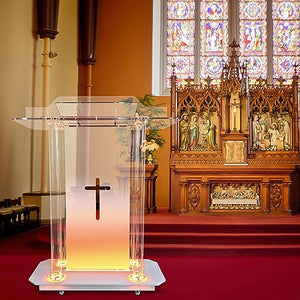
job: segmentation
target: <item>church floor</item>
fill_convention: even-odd
[[[258,213],[251,213],[244,212],[240,213],[235,211],[231,212],[203,214],[193,215],[189,215],[170,213],[169,214],[168,209],[163,207],[157,209],[157,213],[145,215],[145,224],[149,223],[166,224],[174,223],[175,224],[214,224],[218,223],[227,224],[275,224],[273,223],[282,224],[300,224],[300,214],[294,215],[286,215],[280,214],[276,215],[272,214],[273,215]]]
[[[166,282],[157,288],[155,292],[142,292],[140,296],[135,296],[133,292],[66,292],[62,297],[56,292],[39,292],[37,287],[32,284],[27,280],[39,262],[50,257],[49,238],[49,226],[40,226],[42,227],[0,240],[0,263],[1,267],[0,276],[0,300],[67,299],[135,299],[163,299],[178,300],[182,299],[229,300],[300,300],[299,280],[300,268],[300,254],[285,256],[284,252],[276,256],[268,255],[268,251],[263,255],[216,255],[212,256],[202,255],[186,255],[182,253],[175,255],[165,255],[164,250],[152,252],[147,249],[145,257],[158,262],[163,273],[166,278]],[[160,220],[166,212],[157,213],[159,214],[145,215],[146,226]],[[195,216],[188,220],[184,217],[169,215],[168,224],[174,217],[177,222],[200,222]],[[298,216],[276,218],[277,222],[295,222],[300,223]],[[201,218],[201,222],[214,222],[219,216],[206,216]],[[235,217],[230,222],[241,222],[241,217]],[[253,222],[253,218],[249,218],[248,222]],[[160,223],[161,228],[165,225]],[[225,217],[224,221],[229,222]]]

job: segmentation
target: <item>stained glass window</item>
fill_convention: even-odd
[[[280,0],[273,0],[273,7],[272,11],[273,23],[273,74],[275,78],[279,78],[281,76],[284,78],[291,78],[294,72],[293,64],[299,64],[300,48],[300,20],[299,22],[300,14],[300,5],[299,0],[284,1]]]
[[[214,79],[219,79],[228,48],[228,1],[200,1],[200,25],[200,62],[199,66],[201,78],[205,78],[208,76]]]
[[[168,0],[167,3],[167,78],[170,78],[172,71],[172,65],[175,64],[175,72],[180,84],[181,82],[189,76],[194,78],[195,70],[195,1],[189,0],[183,0],[179,1],[173,0]],[[168,86],[170,86],[169,79],[168,81]]]
[[[247,66],[248,74],[250,78],[257,78],[260,76],[266,79],[267,75],[267,1],[261,0],[257,1],[241,0],[239,9],[240,23],[239,22],[240,29],[240,33],[241,61],[247,61]]]
[[[231,41],[235,38],[240,41],[240,62],[247,61],[247,68],[250,79],[256,79],[260,76],[270,81],[281,76],[285,79],[292,77],[295,71],[295,64],[300,65],[300,0],[272,0],[269,6],[267,0],[163,0],[166,6],[166,16],[167,40],[164,47],[166,58],[164,65],[166,69],[163,87],[170,87],[170,78],[172,74],[172,64],[175,64],[175,73],[179,79],[179,84],[190,75],[196,82],[209,76],[213,79],[220,79],[223,63],[228,60],[229,31]],[[230,16],[227,7],[231,7]],[[235,16],[240,16],[236,21]]]

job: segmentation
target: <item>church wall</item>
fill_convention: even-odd
[[[30,153],[30,131],[18,126],[12,122],[12,117],[23,114],[25,106],[30,105],[32,93],[32,75],[33,53],[33,39],[31,31],[27,29],[32,27],[32,3],[25,1],[18,0],[14,1],[0,1],[0,15],[1,37],[0,58],[1,62],[0,75],[0,99],[1,103],[0,116],[0,170],[0,198],[18,196],[29,187]]]
[[[100,4],[99,33],[97,59],[98,59],[93,72],[93,95],[132,95],[136,96],[151,92],[151,63],[152,31],[152,0],[131,0],[127,1],[109,0],[102,0]]]
[[[52,103],[58,96],[76,96],[77,94],[78,77],[77,56],[77,1],[71,0],[63,0],[65,1],[60,1],[57,32],[59,32],[55,39],[51,43],[51,51],[57,53],[57,57],[50,59],[51,68],[50,66],[49,95],[48,105]],[[31,106],[42,106],[42,70],[43,56],[40,54],[43,53],[43,40],[38,38],[34,40],[34,60],[35,68],[33,69],[35,82],[33,83],[34,89]],[[34,159],[32,161],[32,186],[29,191],[40,191],[41,187],[40,176],[41,172],[40,157],[41,151],[40,147],[41,143],[41,132],[34,132],[33,141],[33,155]],[[46,181],[44,190],[48,191],[48,167],[44,171],[47,178]],[[46,155],[48,159],[48,153]]]
[[[142,96],[147,93],[151,93],[152,59],[152,0],[130,0],[126,1],[110,0],[102,0],[100,7],[99,30],[97,61],[93,68],[92,82],[93,86],[92,91],[92,95],[125,95]],[[167,142],[164,147],[155,152],[159,163],[157,186],[157,206],[168,206],[169,190],[169,143]],[[155,97],[155,104],[169,105],[170,97]],[[168,130],[163,130],[162,134],[167,141],[170,141]]]
[[[0,97],[1,101],[0,118],[0,141],[1,145],[0,152],[0,198],[20,196],[23,192],[38,191],[40,187],[40,140],[39,133],[32,134],[30,130],[12,122],[12,118],[18,116],[24,116],[26,106],[40,106],[42,94],[42,63],[43,41],[34,37],[33,32],[33,1],[24,0],[0,1],[0,16],[1,36],[0,59],[1,63],[0,76]],[[59,95],[77,95],[77,1],[71,0],[60,1],[58,28],[59,33],[56,40],[52,42],[52,51],[58,53],[57,57],[51,60],[49,102]]]

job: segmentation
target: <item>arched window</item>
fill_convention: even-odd
[[[200,19],[198,29],[200,33],[198,41],[199,41],[199,58],[197,58],[199,65],[198,67],[200,78],[210,77],[214,79],[220,78],[223,63],[226,58],[228,43],[228,1],[200,1],[199,17]]]
[[[255,79],[259,77],[267,78],[269,82],[281,76],[285,79],[293,77],[294,71],[294,66],[299,63],[300,49],[299,22],[300,7],[299,0],[291,0],[287,1],[279,0],[217,0],[213,1],[203,0],[153,0],[154,6],[153,14],[154,18],[153,63],[153,94],[168,94],[169,80],[172,73],[172,65],[175,65],[175,72],[180,82],[189,76],[198,82],[208,76],[213,79],[219,80],[223,63],[227,58],[228,44],[235,38],[240,44],[241,61],[247,61],[249,78]],[[156,21],[160,22],[158,27]]]
[[[175,67],[175,72],[180,82],[189,76],[193,78],[199,77],[203,78],[210,77],[214,79],[220,78],[223,62],[226,56],[228,45],[228,1],[204,1],[186,0],[182,1],[172,0],[167,0],[167,33],[166,37],[167,71],[167,78],[171,77],[173,63]],[[166,83],[169,88],[168,79]]]
[[[195,25],[195,1],[193,0],[182,1],[168,0],[167,3],[167,18],[166,22],[167,26],[166,47],[167,63],[167,78],[170,78],[172,71],[172,66],[174,63],[176,73],[180,81],[190,76],[194,76],[195,72],[195,36],[196,32]],[[169,87],[168,81],[166,82],[168,87]]]
[[[291,77],[294,71],[293,65],[299,64],[300,48],[300,29],[300,4],[299,0],[281,1],[283,0],[273,0],[272,19],[273,17],[273,47],[274,77],[277,78],[281,76],[285,78]]]
[[[260,0],[256,1],[243,0],[239,2],[239,19],[240,33],[239,38],[241,61],[247,61],[247,67],[249,78],[257,78],[260,76],[267,79],[267,1]]]

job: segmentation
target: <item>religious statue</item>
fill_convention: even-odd
[[[271,136],[270,141],[270,145],[269,149],[272,150],[277,150],[278,142],[279,138],[279,134],[278,127],[276,123],[273,123],[268,130],[268,132],[269,132]]]
[[[216,127],[214,124],[213,125],[209,116],[205,111],[202,115],[200,123],[201,124],[200,129],[201,127],[200,132],[202,136],[202,138],[199,144],[206,149],[211,150],[216,150],[217,146],[216,139]]]
[[[213,124],[211,124],[209,132],[207,136],[207,141],[208,145],[207,143],[209,149],[211,150],[215,150],[217,149],[216,136],[216,126]]]
[[[188,150],[189,142],[189,127],[188,116],[187,114],[183,114],[182,116],[182,120],[180,122],[180,150],[184,150],[182,151]]]
[[[198,117],[199,116],[194,115],[191,117],[190,128],[190,144],[189,146],[191,150],[197,146],[199,135]]]
[[[207,114],[205,113],[204,112],[200,118],[200,125],[199,129],[200,133],[199,138],[199,144],[202,149],[205,149],[207,144],[207,139],[210,128],[211,123],[209,118]]]
[[[271,118],[268,112],[267,113],[257,114],[253,115],[252,127],[252,131],[253,145],[252,143],[253,150],[259,150],[282,151],[286,151],[290,150],[291,141],[290,136],[290,126],[288,121],[281,115],[275,115]]]
[[[195,114],[190,116],[186,112],[182,114],[179,128],[180,130],[180,150],[185,151],[191,150],[194,151],[214,151],[217,149],[216,130],[216,125],[213,124],[211,118],[207,112],[203,112],[200,116]]]
[[[230,130],[233,131],[240,131],[241,127],[240,121],[240,106],[239,91],[237,90],[238,91],[234,91],[231,93],[230,102]]]
[[[279,118],[278,120],[279,130],[281,138],[283,141],[283,145],[285,150],[289,150],[290,148],[290,142],[291,144],[290,137],[290,126],[288,121],[283,118]]]
[[[260,127],[258,115],[254,115],[253,122],[252,121],[253,133],[253,147],[255,150],[258,146],[259,140]]]

